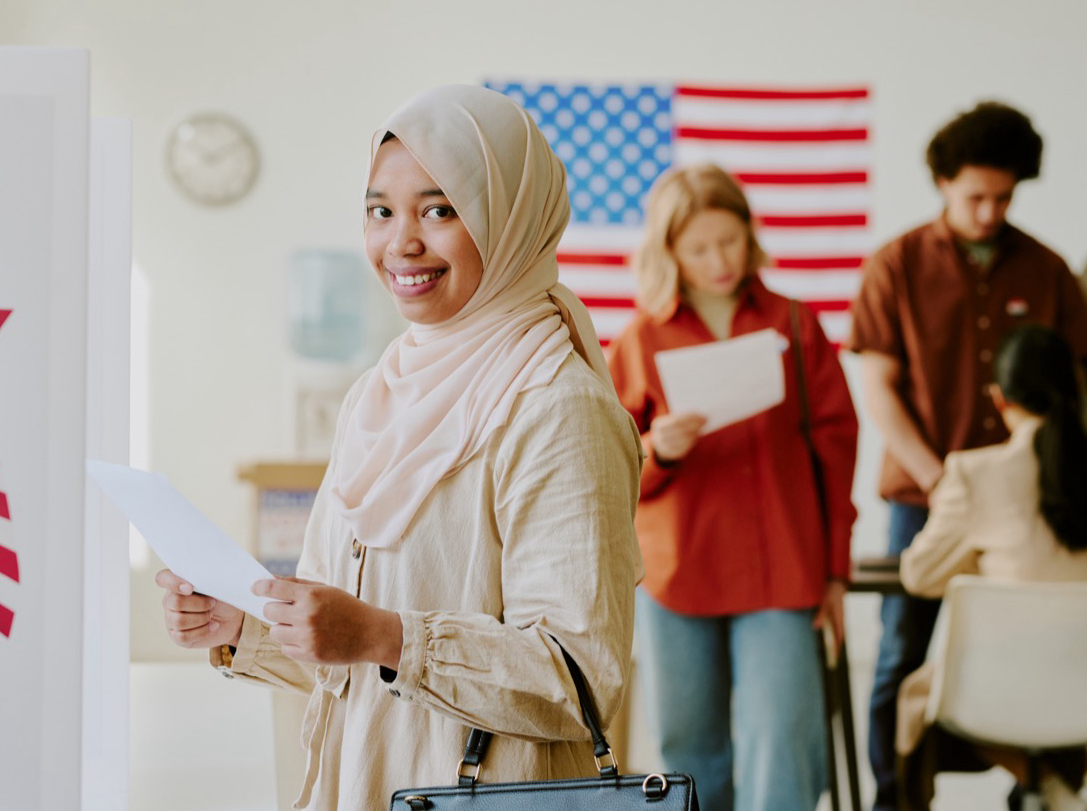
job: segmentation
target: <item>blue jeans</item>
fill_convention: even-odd
[[[898,792],[895,775],[895,738],[898,692],[903,678],[923,663],[941,601],[920,599],[906,595],[887,595],[882,598],[881,615],[883,630],[878,653],[871,697],[868,753],[876,784],[875,811],[891,811],[898,808]],[[927,508],[890,501],[889,554],[899,555],[909,546],[928,518]]]
[[[826,784],[826,736],[822,685],[816,635],[811,628],[813,610],[768,610],[728,617],[695,617],[678,614],[659,605],[639,588],[637,594],[637,621],[642,682],[649,726],[658,738],[665,769],[692,774],[702,811],[813,811]]]

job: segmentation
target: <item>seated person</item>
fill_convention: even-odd
[[[901,559],[901,579],[908,592],[927,598],[940,598],[952,576],[965,573],[1016,581],[1087,581],[1087,437],[1080,419],[1080,398],[1071,348],[1055,331],[1037,324],[1016,328],[1002,342],[995,358],[992,397],[1011,435],[1003,444],[948,454],[944,473],[934,491],[928,521]],[[897,741],[903,794],[902,809],[927,808],[932,797],[934,773],[940,770],[984,770],[995,764],[1005,767],[1025,783],[1025,758],[970,745],[942,730],[924,727],[923,714],[934,670],[930,661],[906,678],[899,693]],[[1078,750],[1056,753],[1047,760],[1043,788],[1050,811],[1087,808],[1072,790],[1083,783],[1085,752]]]

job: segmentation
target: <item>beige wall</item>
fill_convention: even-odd
[[[250,494],[233,476],[238,463],[285,454],[290,447],[284,390],[289,367],[284,338],[284,277],[288,255],[299,246],[359,247],[360,188],[369,134],[389,110],[413,91],[444,82],[477,82],[486,75],[753,83],[869,83],[875,91],[875,229],[880,240],[933,214],[938,204],[923,167],[923,146],[938,123],[982,97],[999,97],[1024,108],[1047,138],[1044,176],[1021,189],[1012,217],[1062,252],[1077,269],[1087,260],[1087,160],[1082,84],[1087,72],[1087,5],[1080,0],[1040,0],[1029,5],[1008,0],[765,0],[743,3],[679,0],[658,4],[604,0],[402,2],[251,0],[1,0],[0,43],[88,47],[92,56],[92,113],[132,119],[134,126],[134,257],[149,286],[149,464],[169,477],[234,537],[246,537]],[[167,181],[163,158],[169,130],[189,112],[219,109],[239,117],[253,130],[263,152],[264,170],[250,198],[223,210],[198,208],[180,197]],[[149,570],[135,575],[133,653],[138,657],[178,656],[162,635]],[[876,551],[883,519],[871,482],[879,444],[866,426],[858,498],[862,511],[857,547]]]

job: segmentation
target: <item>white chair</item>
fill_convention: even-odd
[[[1087,745],[1087,583],[1006,583],[975,576],[960,575],[950,581],[941,612],[941,627],[934,639],[936,668],[925,719],[967,740],[1021,750],[1028,756],[1030,778],[1022,809],[1041,808],[1039,789],[1040,756],[1048,749]]]

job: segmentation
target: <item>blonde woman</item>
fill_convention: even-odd
[[[801,401],[790,348],[783,355],[786,389],[784,402],[749,419],[703,435],[703,415],[669,412],[654,362],[655,352],[723,339],[771,327],[793,342],[791,302],[764,287],[757,270],[767,261],[755,236],[749,206],[737,183],[720,167],[704,165],[676,171],[657,182],[648,200],[644,243],[635,261],[640,312],[612,346],[609,364],[620,400],[636,420],[649,455],[643,471],[636,526],[647,573],[638,594],[639,635],[649,702],[667,768],[693,773],[703,808],[746,811],[813,811],[826,782],[825,731],[816,633],[811,630],[829,624],[839,641],[843,637],[842,604],[849,568],[850,531],[856,514],[849,497],[856,455],[857,421],[838,358],[809,309],[796,307],[817,467],[813,463],[801,427]]]
[[[453,85],[422,93],[393,114],[374,138],[366,196],[365,244],[369,260],[409,327],[350,391],[342,409],[331,461],[308,525],[298,578],[260,581],[253,591],[277,599],[257,618],[198,594],[168,570],[161,572],[167,629],[180,646],[210,648],[213,665],[237,677],[310,694],[303,732],[309,767],[296,808],[385,811],[396,788],[454,783],[470,727],[496,733],[483,770],[487,782],[584,776],[594,773],[592,750],[564,653],[579,664],[605,726],[619,708],[629,663],[638,557],[633,525],[641,451],[632,421],[616,400],[587,311],[557,280],[556,248],[569,214],[563,166],[527,113],[505,96],[479,87]]]

